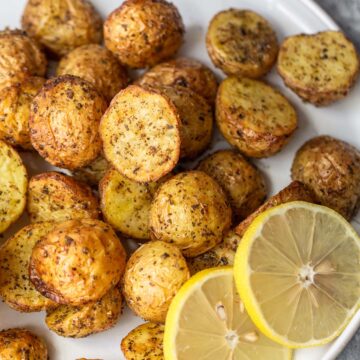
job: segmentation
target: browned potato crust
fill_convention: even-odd
[[[159,64],[149,70],[135,82],[137,84],[141,86],[180,86],[188,88],[192,90],[203,97],[212,105],[215,101],[218,84],[214,73],[206,66],[197,60],[189,58],[180,58]]]
[[[256,217],[261,213],[269,209],[281,204],[294,201],[303,201],[315,203],[317,202],[315,195],[307,186],[302,183],[298,181],[292,181],[289,185],[273,196],[269,198],[266,202],[244,220],[235,228],[235,232],[241,237],[242,237],[249,226]]]
[[[355,82],[359,71],[359,58],[355,47],[345,36],[341,31],[325,31],[314,34],[301,34],[288,37],[285,39],[280,48],[277,68],[286,85],[304,100],[319,106],[327,105],[346,96]]]
[[[126,266],[123,282],[123,293],[128,306],[139,316],[146,320],[158,323],[164,323],[168,309],[172,300],[182,285],[187,281],[190,276],[186,261],[181,252],[176,246],[160,241],[152,241],[143,245],[132,254]]]
[[[119,282],[124,270],[126,258],[126,253],[120,241],[110,226],[98,220],[92,219],[72,220],[58,224],[53,231],[42,238],[34,247],[30,262],[30,278],[37,290],[45,296],[60,304],[66,304],[77,306],[96,301],[103,297],[109,290]]]
[[[318,136],[306,142],[298,151],[294,159],[291,171],[293,180],[301,181],[313,190],[320,203],[335,210],[349,220],[356,212],[360,205],[360,154],[359,150],[347,143],[338,139],[328,136]]]
[[[163,347],[164,325],[160,324],[150,323],[146,323],[140,325],[127,334],[127,336],[122,339],[121,344],[121,349],[124,355],[126,360],[164,360]]]
[[[89,0],[73,0],[69,1],[57,0],[28,0],[22,18],[22,26],[30,36],[36,39],[49,50],[49,52],[56,56],[62,56],[74,49],[85,44],[100,43],[102,39],[102,21],[100,16],[92,5]]]
[[[97,158],[101,150],[101,141],[98,130],[100,120],[107,107],[106,101],[102,98],[91,84],[81,78],[69,75],[65,75],[49,80],[35,98],[32,104],[29,124],[32,145],[45,159],[53,165],[70,169],[76,169],[87,165]]]
[[[113,54],[107,49],[97,44],[90,44],[88,45],[84,45],[72,51],[62,58],[58,66],[57,71],[58,76],[68,74],[80,77],[92,83],[101,94],[110,102],[113,97],[122,89],[126,87],[129,81],[125,68],[120,65],[120,64]]]
[[[85,183],[93,187],[98,187],[100,181],[104,176],[110,166],[107,160],[102,156],[100,156],[88,165],[84,167],[78,169],[73,172],[73,176],[78,180]]]
[[[115,96],[100,122],[100,132],[103,143],[105,157],[116,169],[130,179],[140,182],[156,181],[171,171],[177,163],[180,155],[180,120],[178,112],[172,102],[164,95],[152,89],[144,89],[139,86],[131,85]]]
[[[115,325],[119,318],[122,311],[122,298],[120,288],[117,286],[108,291],[100,300],[78,307],[74,307],[67,305],[60,305],[55,309],[47,312],[45,320],[46,324],[50,330],[61,336],[65,337],[80,338],[84,337],[107,330]]]
[[[245,159],[241,154],[231,150],[220,150],[204,158],[198,165],[197,169],[206,173],[219,183],[228,196],[233,212],[234,221],[239,221],[245,218],[258,208],[264,202],[266,195],[265,179],[259,170]]]
[[[175,6],[165,0],[125,0],[120,7],[116,9],[109,15],[104,24],[104,37],[106,47],[110,50],[117,56],[121,63],[132,68],[142,68],[154,65],[173,56],[183,43],[184,27],[181,16]]]
[[[207,251],[219,243],[227,232],[231,224],[231,209],[226,197],[221,187],[209,176],[205,173],[200,171],[188,171],[179,174],[164,183],[156,193],[150,209],[150,231],[151,237],[155,240],[160,240],[172,243],[179,247],[185,256],[190,257],[196,256]]]
[[[272,67],[276,60],[278,49],[278,42],[274,31],[268,21],[258,14],[249,10],[229,9],[218,13],[214,16],[209,25],[206,37],[206,44],[209,55],[214,64],[222,70],[228,75],[235,75],[241,77],[259,78],[267,73]]]
[[[100,211],[98,201],[88,186],[75,180],[74,178],[57,172],[42,173],[32,177],[29,182],[28,192],[27,209],[31,222],[53,221],[60,222],[74,219],[91,218],[95,219],[99,217]]]
[[[216,118],[219,128],[223,135],[230,144],[237,147],[239,151],[250,157],[262,158],[270,156],[280,151],[286,144],[291,136],[297,128],[297,115],[295,110],[285,97],[276,89],[260,81],[250,79],[242,78],[229,77],[222,82],[219,88],[216,101]]]
[[[28,330],[21,328],[14,328],[0,331],[0,360],[48,360],[48,351],[46,346],[43,340]]]

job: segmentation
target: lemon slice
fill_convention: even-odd
[[[238,291],[251,318],[261,331],[276,342],[292,348],[306,347],[325,344],[339,335],[358,308],[360,296],[360,239],[349,223],[336,212],[328,208],[304,202],[290,202],[271,209],[258,216],[246,231],[238,248],[235,259],[234,274]]]
[[[231,267],[222,267],[201,271],[184,284],[172,302],[167,315],[165,327],[164,342],[164,350],[165,360],[278,360],[291,359],[291,350],[283,347],[267,338],[258,331],[248,316],[236,290]]]

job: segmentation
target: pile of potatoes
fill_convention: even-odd
[[[249,10],[224,10],[213,17],[207,30],[206,44],[210,60],[228,76],[220,84],[211,69],[194,59],[174,57],[184,41],[185,26],[176,6],[164,0],[126,0],[106,18],[105,23],[88,0],[28,0],[22,19],[22,30],[4,29],[0,34],[0,234],[5,232],[26,210],[30,223],[0,245],[0,296],[7,305],[20,312],[46,311],[45,322],[50,330],[61,336],[79,338],[108,329],[116,324],[123,310],[123,299],[133,312],[148,322],[133,330],[122,341],[121,347],[126,359],[144,359],[146,353],[157,359],[162,359],[162,339],[167,311],[174,296],[191,275],[205,268],[232,264],[237,246],[250,223],[262,211],[282,203],[298,200],[319,203],[334,209],[349,220],[355,215],[360,203],[360,151],[340,139],[324,135],[309,140],[296,153],[291,170],[292,182],[277,194],[269,198],[264,175],[250,159],[269,157],[281,151],[296,133],[297,111],[285,95],[261,78],[277,63],[277,70],[287,86],[304,100],[320,107],[344,98],[354,84],[359,70],[359,60],[353,45],[340,31],[327,31],[316,34],[289,36],[280,45],[271,24],[259,14]],[[18,359],[18,349],[27,349],[31,359],[48,359],[48,351],[43,341],[25,329],[0,330],[0,359]],[[50,164],[60,169],[30,176],[20,155],[25,151],[37,153]],[[198,159],[211,145],[215,124],[232,148],[216,151],[201,157],[193,169],[184,170],[182,161]],[[47,79],[47,59],[59,60],[56,73]],[[130,79],[128,69],[147,69],[140,78]],[[132,254],[124,249],[128,239],[141,245]]]

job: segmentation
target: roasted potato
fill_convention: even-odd
[[[26,202],[26,194],[28,183],[27,171],[18,153],[8,144],[0,140],[0,167],[1,171],[0,180],[0,234],[2,233],[13,223],[20,217],[24,210]]]
[[[329,136],[318,136],[306,142],[298,151],[293,162],[291,171],[293,180],[301,181],[313,190],[320,203],[335,210],[349,220],[356,212],[360,205],[360,151],[346,142],[340,140]]]
[[[100,132],[103,143],[105,157],[116,169],[130,179],[140,182],[156,181],[171,171],[177,163],[180,155],[180,117],[174,105],[167,97],[152,89],[144,89],[139,86],[132,85],[121,91],[113,100],[110,106],[102,118],[100,125]]]
[[[43,340],[28,330],[21,328],[14,328],[0,331],[0,360],[48,360],[48,351],[46,345]]]
[[[280,151],[289,140],[290,136],[293,134],[297,127],[297,115],[295,110],[285,97],[276,89],[260,81],[242,78],[229,77],[222,82],[219,88],[216,101],[216,118],[219,128],[223,135],[230,144],[237,147],[239,151],[250,157],[260,158],[270,156]]]
[[[45,57],[35,41],[27,36],[26,33],[19,30],[6,30],[0,32],[0,90],[8,86],[22,81],[30,76],[44,76],[46,72],[47,62]]]
[[[189,58],[179,58],[165,62],[164,62],[153,67],[140,77],[135,83],[141,86],[180,86],[188,88],[192,90],[203,97],[212,105],[215,101],[218,83],[214,74],[210,69],[197,60]]]
[[[342,32],[338,31],[326,31],[315,34],[303,34],[287,37],[282,44],[280,48],[277,68],[286,85],[304,100],[319,106],[327,105],[346,96],[356,80],[359,70],[359,58],[354,45],[348,40]]]
[[[47,298],[43,296],[38,292],[30,281],[29,276],[29,263],[33,248],[38,241],[52,230],[55,225],[51,222],[45,222],[43,223],[33,224],[26,226],[5,242],[0,248],[0,295],[6,304],[17,311],[26,312],[35,312],[54,307],[56,304]]]
[[[98,200],[88,186],[75,180],[74,178],[57,172],[42,173],[32,177],[29,182],[27,198],[27,209],[31,222],[54,221],[61,222],[74,219],[91,218],[95,219],[99,217],[100,212]]]
[[[264,202],[266,195],[265,179],[259,170],[245,159],[241,154],[231,150],[220,150],[204,158],[198,165],[197,169],[206,173],[219,183],[228,196],[233,212],[234,221],[238,221],[246,217],[254,211]]]
[[[65,337],[80,338],[104,331],[114,326],[120,317],[122,310],[122,298],[120,288],[117,286],[108,291],[100,300],[77,307],[66,305],[60,305],[55,309],[47,312],[45,320],[46,324],[50,330],[61,336]]]
[[[101,94],[110,102],[113,97],[122,89],[126,87],[129,81],[125,68],[123,68],[113,54],[107,49],[97,44],[90,44],[88,45],[84,45],[72,51],[62,58],[56,71],[58,76],[68,74],[80,77],[88,81],[94,85],[100,94]]]
[[[88,0],[73,0],[69,1],[57,0],[28,0],[22,18],[22,28],[32,37],[38,40],[51,54],[59,57],[64,55],[76,48],[85,44],[98,43],[102,42],[102,21],[100,16]]]
[[[98,220],[92,219],[79,219],[65,222],[59,224],[36,244],[32,252],[29,269],[31,280],[39,292],[57,303],[78,306],[101,299],[109,290],[119,282],[124,270],[126,258],[126,253],[120,241],[110,226]]]
[[[79,169],[75,170],[72,174],[74,178],[93,187],[98,187],[100,181],[104,176],[110,167],[108,161],[102,156],[100,156],[88,165]]]
[[[31,112],[29,121],[31,142],[34,148],[49,162],[53,165],[70,169],[80,168],[89,164],[99,156],[102,145],[98,130],[100,119],[107,107],[106,101],[102,98],[91,84],[81,78],[69,75],[65,75],[47,81],[39,94],[35,97],[31,107]]]
[[[124,355],[126,360],[164,360],[163,348],[164,326],[160,324],[152,323],[148,323],[140,325],[127,334],[128,335],[122,339],[121,344],[121,349]]]
[[[205,173],[200,171],[186,171],[175,176],[163,184],[158,190],[151,205],[150,214],[150,232],[152,239],[172,243],[181,249],[184,255],[188,257],[193,257],[205,252],[221,242],[222,238],[227,232],[231,224],[231,209],[225,194],[218,183]]]
[[[261,213],[269,209],[281,204],[294,201],[304,201],[308,202],[317,203],[317,200],[314,193],[305,185],[298,181],[292,181],[289,185],[273,196],[269,198],[266,202],[244,220],[235,228],[235,232],[242,238],[245,232],[255,218]]]
[[[165,0],[125,0],[120,7],[114,10],[107,18],[104,25],[104,37],[106,47],[110,50],[117,56],[121,63],[132,68],[142,68],[154,65],[173,56],[183,43],[184,27],[181,17],[176,7]]]
[[[126,266],[123,282],[123,293],[128,306],[139,316],[146,320],[157,323],[164,323],[168,309],[172,300],[180,288],[188,279],[190,275],[185,259],[182,255],[180,250],[176,246],[160,241],[152,241],[143,245],[132,254]]]
[[[258,14],[249,10],[229,9],[218,13],[214,16],[209,25],[206,37],[206,44],[209,55],[213,63],[228,75],[234,75],[240,77],[258,78],[266,74],[272,67],[276,60],[278,52],[278,42],[274,31],[268,21]]]

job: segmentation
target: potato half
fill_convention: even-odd
[[[75,170],[72,174],[74,177],[76,179],[93,187],[98,187],[100,181],[104,176],[110,166],[107,160],[102,156],[100,156],[88,165],[79,169]]]

